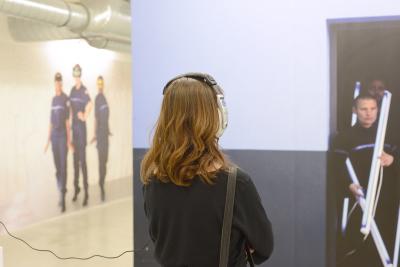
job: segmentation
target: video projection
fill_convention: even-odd
[[[1,34],[6,37],[0,42],[1,68],[0,75],[2,83],[0,91],[0,109],[3,127],[0,135],[2,142],[0,169],[0,218],[12,229],[17,229],[42,220],[59,216],[64,212],[72,212],[132,195],[131,182],[132,164],[131,141],[131,97],[130,56],[126,54],[92,48],[82,40],[71,40],[16,44],[11,38],[7,39],[7,27]],[[1,26],[7,22],[2,17]]]
[[[0,266],[72,266],[77,267],[90,265],[103,266],[132,266],[133,257],[129,253],[133,246],[132,229],[133,221],[132,184],[132,128],[131,43],[130,2],[122,0],[116,1],[103,0],[53,1],[30,0],[26,1],[0,1],[0,119],[2,126],[0,132],[1,143],[0,160]],[[126,250],[120,257],[114,257],[112,261],[92,257],[90,261],[81,259],[94,255],[115,256]]]
[[[331,148],[333,152],[330,174],[335,190],[335,197],[336,266],[397,266],[400,242],[399,183],[400,152],[399,148],[400,88],[400,80],[397,72],[400,66],[400,52],[398,48],[400,44],[400,22],[396,20],[386,20],[381,21],[345,22],[330,25],[331,46],[335,48],[333,61],[337,63],[332,70],[335,74],[332,83],[336,85],[336,127],[337,133],[332,137]]]

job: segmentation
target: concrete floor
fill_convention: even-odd
[[[133,250],[133,216],[132,197],[128,197],[120,200],[109,201],[100,205],[68,213],[46,221],[33,224],[27,227],[11,232],[15,235],[27,241],[34,247],[41,249],[48,249],[52,250],[60,256],[65,257],[73,256],[80,257],[85,257],[95,254],[100,254],[110,256],[115,256],[126,250]],[[93,266],[102,267],[110,267],[114,266],[123,267],[133,267],[133,253],[128,253],[117,259],[111,260],[96,258],[87,261],[69,260],[59,260],[49,253],[33,251],[24,244],[6,235],[4,229],[0,229],[0,246],[3,247],[4,261],[4,267],[23,267],[27,266],[44,267],[89,267]]]
[[[83,192],[80,193],[76,202],[72,202],[73,192],[73,186],[70,184],[66,197],[66,213],[62,215],[60,208],[57,204],[59,200],[59,196],[55,184],[49,191],[49,185],[43,184],[35,184],[35,189],[30,191],[26,190],[21,192],[11,200],[0,201],[0,220],[6,224],[9,230],[15,231],[35,223],[39,222],[85,209],[98,205],[104,204],[100,199],[100,191],[98,185],[89,185],[89,202],[87,207],[82,207],[83,196]],[[133,186],[131,177],[122,178],[106,181],[105,189],[106,189],[106,203],[112,201],[132,196],[132,190]]]

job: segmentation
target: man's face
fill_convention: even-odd
[[[371,95],[378,99],[382,99],[384,94],[385,89],[385,85],[384,85],[383,81],[379,80],[373,80],[368,90]]]
[[[372,99],[358,99],[356,107],[353,108],[353,112],[357,115],[357,118],[359,123],[362,127],[367,128],[371,127],[376,120],[377,118],[378,109],[376,101]]]

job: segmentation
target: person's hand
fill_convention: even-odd
[[[91,144],[95,143],[97,139],[95,135],[91,140],[90,143]]]
[[[381,157],[380,156],[381,162],[381,166],[385,167],[389,166],[393,163],[394,159],[392,155],[385,153],[383,150]]]
[[[85,121],[86,120],[83,112],[78,112],[77,115],[78,119],[82,121]]]
[[[357,198],[362,197],[363,195],[362,191],[362,187],[360,185],[356,184],[355,185],[354,183],[349,185],[349,189],[356,199]]]
[[[50,142],[48,141],[45,146],[44,151],[44,153],[46,153],[48,149]]]

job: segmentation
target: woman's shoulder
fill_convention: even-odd
[[[237,184],[248,184],[252,182],[251,176],[243,169],[237,166],[234,167],[238,170],[237,171],[236,178]],[[230,173],[226,170],[220,170],[219,172],[226,180],[227,178]]]
[[[164,183],[158,179],[157,178],[156,176],[152,176],[147,182],[142,185],[143,191],[147,190],[151,188],[156,188],[161,185],[166,184],[168,183]]]
[[[241,168],[238,167],[237,170],[237,181],[240,183],[246,183],[246,184],[252,181],[251,177],[250,176],[246,171]]]
[[[243,203],[252,202],[255,198],[257,201],[261,201],[261,200],[257,191],[256,186],[252,179],[250,174],[245,170],[237,166],[237,167],[236,191],[235,198],[241,206],[246,204]],[[227,171],[225,174],[226,180],[228,176],[228,175]]]

